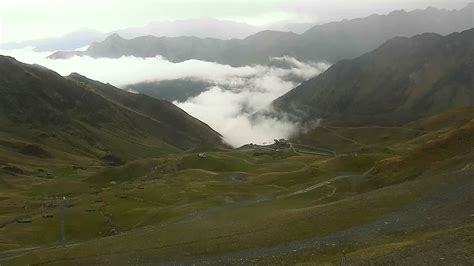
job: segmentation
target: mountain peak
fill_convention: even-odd
[[[70,73],[67,77],[75,79],[88,78],[76,72],[71,72],[73,73]]]
[[[408,12],[403,9],[400,10],[395,10],[389,13],[389,15],[398,15],[407,13]]]
[[[110,41],[120,41],[127,40],[125,39],[118,34],[116,33],[114,33],[112,34],[105,39],[105,41],[109,40]]]

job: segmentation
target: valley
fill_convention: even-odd
[[[474,265],[474,3],[466,1],[437,1],[434,8],[421,1],[299,1],[169,1],[122,0],[119,4],[103,1],[7,1],[1,4],[0,59],[0,265],[430,265]]]

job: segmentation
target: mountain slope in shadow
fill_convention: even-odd
[[[54,150],[94,158],[101,158],[110,154],[123,159],[132,159],[171,152],[177,152],[192,149],[212,149],[225,147],[219,134],[205,124],[189,115],[169,102],[152,98],[147,96],[129,93],[106,84],[91,80],[78,74],[63,77],[52,71],[38,65],[28,65],[17,61],[13,58],[2,56],[0,60],[0,119],[1,138],[5,139],[0,145],[8,146],[11,138],[26,143],[34,143],[46,150]]]
[[[436,34],[428,33],[409,38],[397,37],[387,42],[377,49],[358,58],[351,60],[344,60],[336,64],[319,76],[303,83],[274,102],[274,106],[294,115],[297,119],[304,120],[324,119],[326,123],[331,123],[347,125],[399,125],[422,117],[436,114],[454,108],[474,105],[474,28],[460,33],[455,33],[444,37]]]

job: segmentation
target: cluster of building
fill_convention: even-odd
[[[286,139],[274,139],[274,143],[273,145],[278,149],[290,148],[291,145],[290,144]]]

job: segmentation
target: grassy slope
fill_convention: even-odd
[[[101,167],[81,169],[53,169],[57,178],[18,179],[12,187],[1,189],[2,221],[0,247],[5,250],[36,246],[43,247],[6,260],[14,264],[38,262],[58,264],[83,263],[95,263],[120,264],[175,261],[185,263],[234,263],[239,261],[263,263],[302,263],[307,262],[338,263],[343,255],[351,262],[373,262],[385,263],[403,258],[406,264],[420,263],[418,254],[424,254],[426,261],[433,263],[439,260],[436,251],[443,251],[446,262],[466,262],[473,257],[467,252],[473,248],[468,239],[472,232],[472,220],[469,216],[472,205],[473,170],[465,166],[472,162],[473,154],[467,150],[471,126],[470,120],[471,110],[464,109],[416,122],[401,128],[330,128],[338,134],[319,134],[319,141],[336,151],[338,155],[327,157],[292,152],[260,151],[252,149],[209,153],[207,160],[191,153],[130,162],[120,167]],[[42,201],[53,202],[52,196],[66,192],[73,206],[66,209],[66,233],[69,245],[65,247],[55,246],[58,240],[57,208],[47,210],[56,216],[52,219],[40,218]],[[390,156],[425,170],[413,174],[410,167],[392,166]],[[7,222],[26,214],[23,205],[28,206],[28,213],[33,219],[32,225]],[[352,150],[355,146],[351,140],[347,146],[341,139],[350,139],[357,142],[357,153]],[[459,235],[456,244],[450,244],[450,235]],[[439,155],[434,163],[431,156],[434,150]],[[360,175],[373,167],[376,168],[366,176]],[[342,174],[343,178],[324,183]],[[465,119],[451,119],[463,114]],[[417,154],[418,160],[413,160],[412,153]],[[309,191],[303,190],[322,183]],[[410,178],[403,178],[410,172]]]

